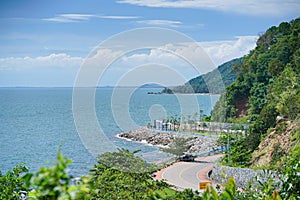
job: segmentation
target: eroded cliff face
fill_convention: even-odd
[[[286,156],[291,154],[295,149],[300,147],[300,119],[298,119],[293,122],[286,120],[282,120],[278,122],[275,128],[271,129],[266,137],[260,144],[257,150],[253,153],[252,158],[251,166],[256,168],[265,167],[269,168],[278,167],[282,166],[286,160]]]
[[[243,97],[245,98],[237,99],[236,99],[234,103],[237,110],[236,117],[244,117],[246,114],[248,109],[247,106],[248,101],[248,97]]]

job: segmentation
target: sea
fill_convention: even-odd
[[[10,170],[17,164],[23,164],[29,167],[31,172],[36,172],[40,167],[53,165],[56,159],[57,153],[60,150],[64,156],[73,161],[69,167],[71,175],[78,176],[87,174],[96,162],[97,156],[90,151],[89,147],[83,141],[83,134],[78,131],[81,122],[74,120],[74,103],[73,94],[74,88],[34,88],[17,87],[13,88],[0,88],[0,167],[2,174]],[[157,94],[162,88],[119,88],[105,87],[103,88],[94,88],[95,93],[94,98],[94,104],[96,120],[103,133],[104,137],[116,148],[125,148],[131,151],[140,150],[139,155],[148,162],[152,162],[164,159],[170,156],[160,151],[158,147],[143,143],[130,141],[116,137],[117,134],[141,126],[153,123],[155,119],[159,120],[171,116],[180,116],[182,114],[188,118],[192,119],[199,110],[203,110],[203,115],[209,115],[219,96],[206,94]],[[93,130],[87,124],[82,130],[93,134]],[[90,136],[96,140],[98,136],[96,134]],[[89,121],[88,117],[84,117],[86,121]]]

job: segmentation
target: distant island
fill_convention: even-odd
[[[160,92],[165,94],[180,93],[207,93],[220,94],[225,92],[225,87],[226,87],[233,83],[236,79],[236,74],[234,71],[234,66],[237,65],[241,64],[242,60],[242,58],[238,58],[231,60],[219,66],[214,70],[203,75],[201,75],[188,81],[188,82],[183,85],[168,88],[168,87],[165,88]],[[221,75],[222,81],[220,81],[219,75]],[[210,85],[210,88],[207,87],[207,85]]]
[[[136,85],[135,87],[135,85],[129,86],[123,86],[125,85],[119,86],[120,85],[114,86],[109,85],[105,86],[97,86],[97,88],[162,88],[160,89],[164,88],[164,87],[158,84],[152,83],[148,84],[145,84],[141,86]]]
[[[158,84],[153,83],[151,84],[145,84],[140,87],[142,88],[164,88],[164,87]]]

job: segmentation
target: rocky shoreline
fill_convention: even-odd
[[[178,137],[186,138],[190,138],[192,139],[186,143],[191,146],[190,147],[187,153],[195,153],[206,152],[211,150],[214,148],[218,148],[216,138],[212,138],[200,136],[201,135],[197,136],[190,134],[180,134],[173,132],[169,132],[151,129],[149,129],[146,127],[139,127],[139,128],[126,132],[121,133],[116,136],[118,137],[138,142],[145,142],[149,144],[157,146],[168,147],[174,140],[174,138],[180,138]]]

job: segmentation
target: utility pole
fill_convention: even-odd
[[[228,161],[228,166],[230,166],[230,144],[229,133],[229,129],[227,129],[228,137],[227,143],[227,147]]]
[[[228,135],[227,146],[228,161],[228,166],[230,166],[230,140],[229,136],[232,124],[232,120],[231,111],[230,109],[230,126],[227,130]]]

